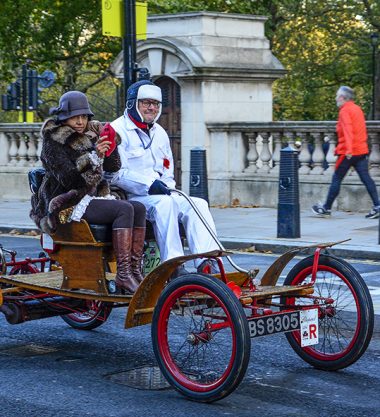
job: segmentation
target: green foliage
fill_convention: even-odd
[[[52,105],[64,91],[76,89],[86,92],[89,86],[94,86],[109,76],[109,66],[121,50],[121,39],[102,36],[101,29],[101,4],[99,0],[35,0],[31,1],[23,0],[2,0],[0,6],[0,80],[7,83],[14,80],[19,72],[22,64],[29,60],[32,68],[36,69],[41,73],[46,69],[54,71],[57,75],[57,81],[54,88],[43,93],[46,98],[47,106],[41,108],[41,116],[45,117],[48,104]]]
[[[356,89],[358,101],[368,114],[370,108],[372,83],[372,49],[370,43],[370,32],[380,32],[380,2],[376,0],[367,0],[361,2],[354,0],[227,0],[151,0],[150,9],[157,13],[194,11],[199,10],[264,15],[268,17],[266,25],[266,35],[270,40],[273,53],[282,63],[288,71],[287,75],[274,84],[274,119],[279,120],[327,120],[336,118],[335,95],[338,86],[347,84]],[[377,107],[380,112],[380,92],[379,90]]]
[[[149,14],[164,13],[190,12],[205,10],[213,12],[242,13],[267,16],[266,35],[270,41],[274,55],[281,61],[287,70],[287,75],[274,84],[274,117],[278,120],[320,120],[333,119],[337,116],[334,99],[337,86],[347,84],[356,89],[359,102],[368,113],[370,109],[372,81],[372,48],[370,42],[370,32],[380,32],[380,0],[243,0],[148,0]],[[121,49],[121,39],[101,36],[101,0],[0,0],[0,89],[3,94],[7,84],[15,79],[22,64],[31,59],[31,66],[41,72],[47,68],[57,73],[57,82],[53,87],[43,92],[45,103],[39,110],[40,119],[46,117],[48,107],[54,105],[62,92],[71,89],[77,89],[88,93],[95,106],[102,110],[99,117],[105,120],[111,118],[116,111],[106,103],[115,103],[115,84],[109,75],[109,67]],[[0,112],[0,120],[8,120],[14,116]],[[380,111],[380,101],[376,108]],[[380,72],[380,61],[377,67]],[[380,100],[380,90],[377,95]]]
[[[105,37],[101,35],[101,17],[100,2],[96,0],[67,0],[63,1],[39,0],[30,1],[22,0],[2,0],[0,8],[0,49],[5,52],[2,56],[1,69],[2,74],[10,76],[7,70],[12,72],[28,59],[39,66],[48,65],[50,69],[58,72],[62,71],[65,76],[66,87],[71,88],[80,70],[85,67],[96,63],[99,71],[103,71],[108,67],[111,55],[120,52],[120,39]]]
[[[372,70],[372,49],[370,43],[370,32],[378,30],[371,23],[367,11],[357,6],[359,2],[341,1],[337,2],[305,1],[301,13],[288,23],[278,27],[273,38],[273,51],[289,71],[284,79],[275,82],[275,113],[277,119],[320,120],[332,119],[336,117],[336,110],[334,98],[337,88],[341,85],[349,85],[356,90],[358,101],[368,114],[370,109]]]

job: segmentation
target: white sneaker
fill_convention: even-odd
[[[380,217],[380,208],[378,205],[377,207],[373,207],[369,213],[365,216],[366,218],[375,219]]]
[[[330,217],[331,215],[331,210],[325,209],[325,207],[324,206],[320,204],[317,204],[312,206],[312,212],[318,216],[321,217]]]

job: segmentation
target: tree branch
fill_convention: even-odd
[[[370,2],[367,0],[363,0],[363,2],[365,9],[367,17],[367,18],[373,27],[379,30],[380,30],[380,23],[378,17],[374,16],[373,11],[371,7]]]
[[[98,84],[107,78],[111,75],[109,71],[105,72],[97,79],[90,83],[86,86],[81,89],[82,92],[85,93],[92,87]]]

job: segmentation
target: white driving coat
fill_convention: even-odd
[[[199,218],[185,198],[173,192],[170,196],[166,195],[149,195],[148,191],[153,182],[158,178],[170,188],[175,188],[173,158],[168,135],[159,124],[154,123],[149,132],[150,136],[135,125],[130,118],[124,115],[110,123],[121,138],[121,142],[118,149],[121,160],[121,169],[113,178],[111,183],[127,191],[129,199],[139,201],[144,204],[147,210],[147,219],[152,222],[162,261],[184,254],[179,233],[178,221],[183,224],[191,253],[207,252],[219,248],[216,244]],[[191,198],[215,233],[215,226],[206,201],[199,198]],[[203,260],[195,260],[197,265]]]

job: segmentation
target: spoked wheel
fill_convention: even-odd
[[[162,372],[172,386],[190,399],[205,402],[210,402],[218,400],[230,394],[239,384],[245,374],[250,354],[250,340],[247,320],[240,302],[228,287],[219,280],[197,274],[190,274],[176,279],[169,284],[162,293],[154,310],[152,326],[152,338],[155,355]]]
[[[100,301],[94,300],[87,300],[86,303],[87,308],[85,311],[75,312],[65,315],[61,316],[64,321],[72,327],[76,329],[83,330],[91,330],[96,328],[105,323],[109,316],[112,310],[112,304]]]
[[[374,314],[372,300],[365,282],[357,271],[345,261],[329,255],[320,255],[314,290],[314,294],[309,298],[290,298],[282,299],[283,303],[294,305],[308,305],[317,304],[319,309],[319,341],[317,345],[301,348],[300,343],[300,333],[296,331],[285,334],[292,347],[299,356],[314,367],[325,370],[336,370],[344,368],[356,362],[366,350],[372,336],[374,321]],[[291,270],[285,280],[284,285],[296,285],[310,283],[312,276],[313,256],[302,260]]]
[[[15,266],[9,271],[9,275],[21,275],[30,274],[39,273],[40,271],[36,266],[31,264],[26,264],[28,265],[20,266]]]

